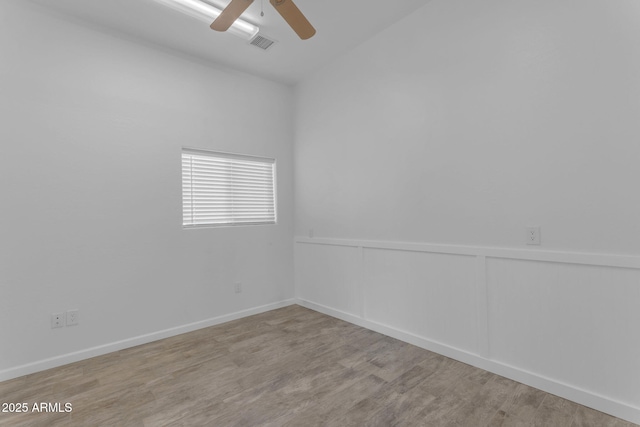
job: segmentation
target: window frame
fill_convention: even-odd
[[[206,228],[249,226],[278,225],[277,195],[277,160],[273,158],[211,150],[187,147],[181,147],[181,176],[182,228],[186,230]],[[263,219],[252,221],[244,221],[240,218],[234,216],[234,212],[229,212],[224,220],[218,222],[212,221],[198,223],[194,218],[193,181],[193,169],[188,175],[191,179],[191,187],[187,193],[185,190],[185,156],[196,156],[215,159],[233,165],[234,160],[238,162],[237,166],[243,162],[256,163],[263,166],[270,165],[271,178],[270,182],[266,179],[267,187],[271,186],[271,191],[265,191],[264,195],[269,194],[272,199],[271,205],[267,204],[267,212],[271,213],[270,207],[274,208],[271,216],[265,215]],[[233,197],[238,194],[238,188],[232,188],[248,184],[241,179],[230,184],[219,197],[226,195]],[[188,210],[186,206],[191,206],[191,218],[184,213]],[[191,202],[186,204],[187,194],[191,194]],[[227,207],[233,210],[233,201]],[[241,208],[239,215],[246,214]]]

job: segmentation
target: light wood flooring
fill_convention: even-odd
[[[277,310],[0,383],[0,402],[49,402],[72,403],[72,413],[0,414],[0,426],[318,426],[479,426],[628,427],[634,425],[541,391],[382,335],[298,306]]]

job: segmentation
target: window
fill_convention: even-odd
[[[276,224],[275,169],[275,160],[249,156],[189,149],[182,150],[183,227],[224,226],[270,224]]]

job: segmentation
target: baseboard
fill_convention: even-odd
[[[0,371],[0,381],[5,381],[38,372],[106,354],[163,339],[231,321],[296,304],[294,298],[274,303],[248,309],[212,318],[127,339],[82,350]]]
[[[348,313],[296,297],[295,302],[299,305],[397,339],[496,374],[544,391],[594,409],[640,425],[640,407],[635,406],[622,402],[588,391],[512,366],[497,361],[484,358],[476,354],[459,349],[395,328]]]

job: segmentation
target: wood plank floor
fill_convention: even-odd
[[[71,413],[0,413],[0,426],[350,426],[561,426],[628,427],[634,425],[541,391],[382,335],[298,306],[273,311],[0,383],[0,402],[28,403],[30,409],[37,402],[72,403]]]

